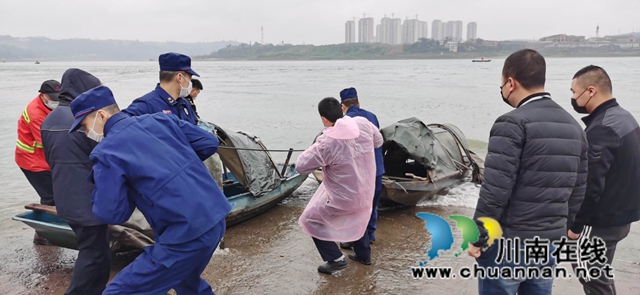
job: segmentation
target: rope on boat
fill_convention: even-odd
[[[271,152],[303,152],[306,150],[296,150],[292,149],[282,150],[272,150],[266,149],[248,148],[233,147],[227,146],[219,146],[219,149],[223,149],[240,150],[256,151]]]

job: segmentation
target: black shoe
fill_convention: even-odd
[[[342,249],[346,249],[348,250],[352,249],[353,245],[353,243],[351,242],[342,242],[341,241],[340,246]]]
[[[349,254],[348,257],[353,260],[356,261],[357,261],[365,265],[371,265],[371,260],[369,259],[361,259],[355,254]]]
[[[318,267],[318,272],[327,274],[331,274],[334,272],[348,267],[348,263],[345,259],[341,259],[343,260],[337,262],[335,261],[330,261]]]
[[[374,244],[375,240],[371,240],[371,238],[369,242],[370,246],[372,244]]]

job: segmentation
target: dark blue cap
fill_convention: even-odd
[[[70,133],[75,131],[82,126],[80,124],[85,117],[93,112],[116,103],[116,102],[111,90],[105,86],[98,86],[87,91],[81,94],[72,101],[70,107],[75,119],[75,120],[69,131]]]
[[[159,56],[160,71],[171,71],[175,72],[180,71],[184,71],[190,74],[196,76],[200,77],[196,72],[191,69],[191,61],[190,57],[182,54],[176,53],[166,53]]]
[[[340,93],[341,101],[343,101],[347,99],[358,98],[357,96],[357,92],[355,88],[351,87],[343,90]]]

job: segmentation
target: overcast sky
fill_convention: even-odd
[[[640,30],[640,0],[546,0],[524,1],[486,0],[318,0],[233,0],[229,1],[205,0],[0,0],[0,34],[20,37],[45,36],[50,38],[135,39],[142,41],[165,41],[196,42],[221,40],[260,41],[260,27],[264,26],[265,43],[290,42],[294,44],[328,44],[344,42],[344,23],[354,17],[361,19],[363,12],[375,18],[376,25],[384,15],[400,17],[418,18],[429,23],[429,37],[431,37],[431,23],[434,19],[449,20],[460,20],[464,22],[463,37],[466,37],[466,23],[473,21],[478,22],[478,38],[495,40],[518,39],[531,39],[559,33],[594,36],[596,25],[600,23],[600,36]]]

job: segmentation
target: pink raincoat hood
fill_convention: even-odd
[[[340,242],[350,242],[360,239],[364,234],[371,214],[375,185],[376,166],[375,161],[374,149],[382,145],[382,137],[378,129],[366,119],[361,117],[345,117],[336,121],[335,125],[324,130],[322,135],[318,137],[315,143],[298,157],[296,167],[299,173],[308,174],[319,168],[323,167],[323,181],[307,205],[299,220],[300,225],[305,233],[320,240]]]

